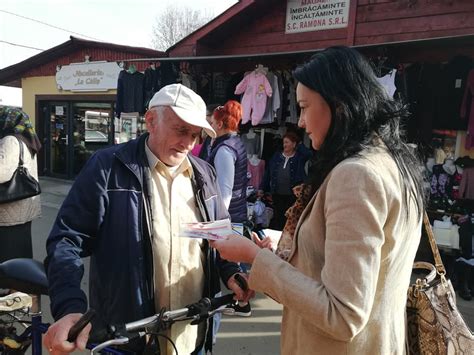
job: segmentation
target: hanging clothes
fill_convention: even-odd
[[[227,90],[231,77],[226,73],[215,73],[213,77],[213,85],[212,90],[213,98],[212,102],[217,104],[224,104],[227,100]]]
[[[286,112],[283,117],[286,123],[290,123],[297,124],[298,122],[298,116],[296,98],[296,87],[294,79],[289,71],[284,72],[284,77],[286,81],[287,90],[286,91],[286,101],[287,105]]]
[[[466,139],[465,146],[466,149],[470,149],[474,147],[474,68],[469,72],[468,76],[461,106],[461,110],[460,115],[462,119],[468,121],[468,126]]]
[[[453,174],[448,173],[443,167],[443,164],[433,165],[433,173],[431,183],[431,189],[430,194],[431,198],[452,198],[452,190],[454,181]]]
[[[117,86],[116,117],[120,117],[121,112],[139,112],[142,116],[144,113],[144,74],[138,71],[131,73],[123,69],[119,74]]]
[[[395,80],[397,71],[398,70],[394,69],[387,74],[381,77],[378,77],[377,80],[383,87],[386,91],[389,96],[393,98],[394,94],[397,89],[395,85]]]
[[[252,186],[255,190],[259,189],[263,179],[265,170],[265,161],[260,159],[256,159],[252,157],[252,158],[248,159],[248,163],[247,168],[249,180],[248,182],[248,186]]]
[[[274,73],[269,71],[266,76],[271,86],[272,94],[271,98],[267,100],[265,112],[259,124],[268,124],[273,123],[276,119],[277,111],[280,107],[281,102],[280,101],[280,91],[278,81],[278,77]]]
[[[435,93],[435,107],[433,119],[433,129],[467,130],[467,122],[460,117],[460,109],[464,94],[469,71],[473,68],[473,60],[469,57],[463,55],[459,55],[452,58],[448,63],[444,65],[440,74],[440,81]]]
[[[474,200],[474,167],[470,167],[464,169],[461,180],[459,190],[459,194],[461,198]]]
[[[160,86],[161,78],[161,72],[160,67],[156,68],[155,64],[150,64],[150,66],[145,69],[144,76],[144,107],[146,111],[149,102],[155,93],[159,90]]]
[[[253,71],[245,76],[243,80],[238,84],[235,90],[235,94],[244,94],[241,102],[243,114],[242,115],[242,124],[244,124],[251,121],[254,126],[259,124],[265,112],[267,97],[272,97],[272,89],[270,84],[265,75],[261,72]]]
[[[241,134],[241,140],[245,146],[246,148],[247,154],[252,155],[257,154],[255,155],[260,156],[261,144],[261,136],[254,133],[250,134],[251,133]]]

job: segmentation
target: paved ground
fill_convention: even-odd
[[[213,354],[238,355],[254,354],[259,355],[274,355],[279,353],[281,306],[269,298],[259,295],[252,303],[253,316],[249,318],[224,316],[218,336],[218,341]],[[45,248],[45,241],[60,206],[71,185],[69,181],[47,178],[40,178],[42,189],[42,217],[33,222],[33,235],[34,257],[39,260],[43,260],[46,255]],[[458,306],[467,323],[474,329],[474,301],[466,301],[458,298]],[[45,296],[42,301],[44,314],[47,321],[51,321],[49,310],[49,299]],[[83,281],[82,287],[87,290],[88,286],[87,277]]]

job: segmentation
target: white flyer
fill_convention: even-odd
[[[184,237],[195,238],[199,238],[211,240],[219,240],[226,239],[228,235],[235,233],[232,227],[232,225],[229,219],[228,219],[211,222],[181,223],[181,229],[180,236]]]

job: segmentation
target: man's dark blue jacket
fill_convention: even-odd
[[[105,324],[116,324],[137,320],[154,314],[153,265],[150,234],[151,218],[145,172],[149,166],[144,149],[147,134],[135,140],[98,151],[93,155],[77,177],[59,212],[48,239],[46,266],[52,315],[56,320],[69,313],[84,313],[87,308],[87,299],[80,286],[84,271],[82,258],[90,256],[89,305],[99,313],[93,325],[96,331]],[[193,181],[198,208],[204,221],[228,218],[228,213],[219,194],[214,171],[210,164],[189,155],[194,172]],[[213,296],[220,290],[219,274],[225,284],[231,275],[241,270],[238,265],[220,259],[217,252],[206,244],[206,282],[203,296]]]

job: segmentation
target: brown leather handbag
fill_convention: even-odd
[[[435,265],[424,262],[415,262],[413,269],[426,269],[431,272],[423,278],[419,278],[408,288],[407,307],[407,338],[408,354],[434,354],[438,355],[451,354],[474,354],[474,336],[462,317],[456,306],[456,296],[450,280],[446,276],[446,271],[442,262],[426,211],[425,211],[423,224],[427,234],[434,257]]]

